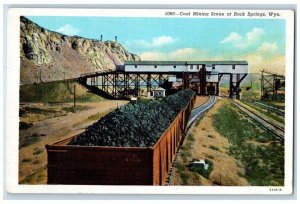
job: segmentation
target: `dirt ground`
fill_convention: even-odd
[[[213,164],[213,169],[209,176],[209,178],[207,179],[198,174],[190,172],[186,166],[184,170],[190,177],[188,181],[187,185],[210,185],[233,186],[245,186],[249,185],[246,179],[240,176],[244,174],[244,170],[242,164],[238,163],[238,161],[228,154],[228,149],[230,145],[227,139],[218,133],[213,126],[213,122],[212,117],[218,110],[222,105],[223,101],[219,100],[214,106],[203,118],[198,126],[192,128],[190,133],[194,135],[195,140],[192,145],[190,152],[191,154],[188,158],[188,162],[194,159],[209,159]],[[182,185],[182,181],[179,174],[179,171],[176,167],[172,174],[170,182],[171,185]],[[186,164],[180,153],[177,158],[177,162]],[[183,147],[184,147],[188,141],[184,140]]]
[[[74,112],[69,112],[68,114],[55,117],[53,115],[49,115],[49,118],[43,118],[43,120],[33,123],[32,127],[25,130],[20,130],[20,137],[28,137],[35,134],[40,136],[40,140],[32,143],[19,149],[19,183],[36,184],[41,184],[46,183],[47,179],[47,155],[45,147],[46,144],[51,144],[63,139],[76,135],[83,132],[87,126],[98,120],[93,117],[89,117],[103,112],[107,112],[117,107],[128,103],[128,101],[119,101],[121,100],[113,101],[108,100],[103,102],[91,103],[87,103],[77,104],[86,107],[81,110]]]
[[[209,99],[209,97],[207,96],[197,96],[196,99],[194,106],[194,108],[198,107],[198,106],[202,105],[208,101]]]

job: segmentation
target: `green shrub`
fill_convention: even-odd
[[[30,128],[30,126],[31,128],[33,124],[32,123],[28,123],[21,121],[19,123],[19,129],[21,130],[25,130]]]
[[[213,159],[214,159],[214,156],[211,155],[207,155],[208,158]]]
[[[28,163],[32,161],[32,159],[30,158],[24,158],[22,161],[22,163]]]
[[[181,156],[187,158],[185,157],[190,157],[191,156],[191,152],[188,150],[184,151],[182,151]]]
[[[181,163],[180,162],[176,162],[174,166],[175,166],[176,169],[180,172],[185,170],[185,166]]]
[[[33,151],[33,155],[37,155],[43,152],[44,151],[43,148],[35,148]]]
[[[220,151],[220,148],[212,145],[208,146],[211,147],[209,148],[217,151]]]
[[[200,117],[200,118],[196,120],[195,125],[195,127],[198,127],[200,123],[203,118],[203,116]]]
[[[181,172],[180,175],[181,179],[183,183],[183,185],[187,185],[188,183],[188,181],[190,178],[189,174],[185,172]]]
[[[187,139],[187,140],[192,142],[195,141],[195,138],[193,133],[189,133]]]
[[[214,136],[209,134],[207,137],[212,138],[214,138]]]
[[[40,135],[36,134],[33,134],[32,136],[25,138],[21,140],[20,141],[19,148],[21,148],[27,146],[28,146],[39,141],[40,141],[41,137],[40,139]]]
[[[262,136],[259,136],[256,140],[261,143],[265,143],[269,141],[268,139]]]

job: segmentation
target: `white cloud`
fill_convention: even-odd
[[[241,41],[241,42],[236,45],[237,47],[241,48],[245,48],[249,47],[253,45],[257,45],[261,39],[262,37],[265,33],[263,29],[259,28],[253,28],[252,31],[251,31],[246,34],[246,38]]]
[[[188,60],[206,60],[208,57],[208,51],[204,50],[200,50],[191,48],[182,48],[184,49],[179,49],[174,51],[168,52],[145,52],[141,54],[140,53],[140,57],[143,59],[141,60]]]
[[[71,36],[76,35],[78,34],[80,30],[77,28],[76,28],[69,24],[67,24],[57,29],[56,32],[62,33],[66,35],[70,35]]]
[[[238,33],[234,32],[231,32],[229,35],[220,42],[221,44],[225,43],[236,42],[240,42],[241,38],[241,37]]]
[[[258,73],[260,70],[265,69],[272,71],[276,73],[283,74],[285,73],[285,56],[283,55],[271,55],[268,57],[266,57],[262,55],[259,53],[250,53],[252,54],[245,55],[244,54],[243,59],[248,61],[249,65],[249,72],[252,73]]]
[[[269,59],[274,58],[274,57],[279,55],[279,49],[276,42],[272,43],[267,42],[263,42],[258,48],[256,53],[261,56],[265,59]]]
[[[182,48],[184,49],[179,49],[173,52],[171,52],[172,55],[177,56],[187,56],[194,55],[198,52],[200,51],[192,48]]]
[[[258,73],[260,69],[265,68],[274,71],[274,72],[283,74],[285,69],[285,56],[278,53],[278,49],[279,50],[276,43],[272,43],[264,42],[255,51],[250,53],[246,52],[241,52],[237,54],[230,53],[224,53],[220,55],[215,55],[214,53],[207,50],[202,50],[190,48],[185,48],[176,50],[169,52],[145,52],[139,55],[143,60],[175,60],[190,61],[197,60],[201,61],[212,60],[244,60],[248,61],[249,65],[249,73]]]
[[[241,52],[235,53],[229,52],[225,52],[221,55],[215,56],[216,60],[244,60],[248,61],[249,65],[249,72],[252,73],[258,73],[260,69],[264,69],[264,68],[277,73],[284,74],[285,70],[285,55],[279,52],[279,48],[276,42],[261,42],[257,47],[257,49],[255,49],[251,52]],[[208,60],[212,60],[210,57]]]
[[[170,44],[176,41],[177,40],[169,36],[161,36],[159,37],[153,38],[152,41],[152,45],[155,46],[159,46],[167,44]]]
[[[253,30],[252,31],[247,33],[246,35],[247,37],[247,41],[251,42],[255,42],[259,40],[265,33],[263,29],[259,28],[253,28]]]
[[[247,48],[258,44],[265,33],[263,29],[259,28],[253,28],[250,32],[246,33],[246,35],[245,36],[241,36],[241,35],[235,32],[232,32],[219,43],[221,44],[228,43],[232,43],[235,47],[240,48]]]
[[[164,45],[171,44],[178,40],[176,39],[178,38],[174,38],[170,36],[158,36],[160,37],[155,37],[149,42],[150,41],[140,40],[136,40],[129,42],[126,43],[127,45],[132,46],[136,46],[149,48],[160,47]]]
[[[276,53],[278,51],[278,47],[276,41],[275,43],[271,43],[265,42],[261,44],[258,48],[258,52],[267,53]]]

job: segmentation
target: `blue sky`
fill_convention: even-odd
[[[118,41],[124,45],[128,51],[140,55],[143,60],[248,60],[252,72],[257,72],[258,69],[272,67],[273,71],[284,72],[285,56],[285,21],[276,19],[237,19],[181,18],[136,18],[130,17],[126,18],[112,17],[72,17],[26,16],[30,19],[41,26],[53,31],[60,32],[69,35],[77,35],[88,38],[99,39],[101,34],[103,35],[103,40],[113,40],[116,34],[118,37]]]

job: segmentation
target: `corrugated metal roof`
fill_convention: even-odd
[[[156,91],[164,91],[167,90],[161,87],[159,87],[153,90]]]
[[[225,65],[233,65],[231,64],[240,65],[246,65],[244,64],[248,65],[248,62],[246,61],[187,61],[188,64],[203,64],[210,65],[214,64],[216,65],[220,64]]]
[[[187,62],[185,61],[127,61],[126,60],[125,65],[186,65]]]
[[[125,65],[189,65],[196,64],[194,65],[201,64],[211,65],[214,64],[222,64],[227,65],[225,64],[232,65],[230,64],[241,65],[248,65],[248,62],[246,61],[127,61],[126,60]]]

